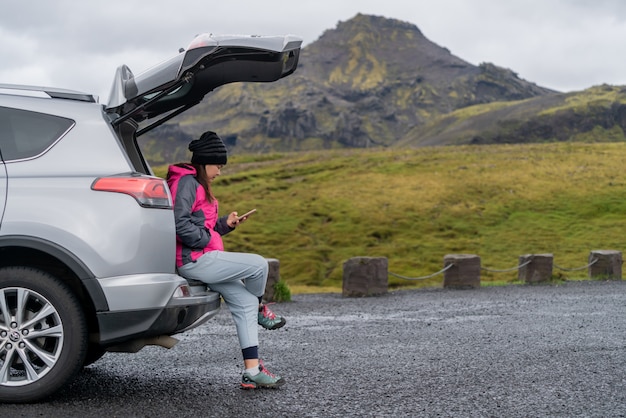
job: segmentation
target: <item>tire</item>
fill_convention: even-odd
[[[51,395],[70,382],[81,369],[86,355],[88,333],[84,314],[77,299],[70,289],[61,281],[48,273],[29,267],[0,267],[0,402],[22,403],[39,401]]]

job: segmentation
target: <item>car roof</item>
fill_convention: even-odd
[[[138,132],[138,135],[152,128],[198,104],[207,93],[224,84],[235,82],[271,82],[292,74],[297,68],[302,39],[292,35],[276,36],[200,34],[194,38],[187,49],[181,49],[177,55],[135,76],[126,65],[118,67],[106,108],[107,113],[117,115],[113,119],[113,125],[119,124],[128,118],[138,123],[147,119],[160,118],[155,122]]]

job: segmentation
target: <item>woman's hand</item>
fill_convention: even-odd
[[[239,224],[247,220],[250,215],[256,212],[256,209],[253,209],[241,216],[240,215],[239,217],[237,212],[231,212],[228,217],[227,221],[227,225],[231,228],[234,228]]]
[[[237,215],[237,212],[231,212],[228,216],[226,224],[231,228],[234,228],[239,224],[241,220],[240,219]]]

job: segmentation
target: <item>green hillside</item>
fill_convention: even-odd
[[[397,142],[395,146],[412,146],[466,144],[522,143],[540,142],[573,141],[595,142],[602,141],[626,141],[624,134],[626,127],[626,87],[602,85],[573,93],[548,95],[519,101],[503,101],[466,107],[442,116],[432,118],[427,124],[415,125],[403,140]]]
[[[408,149],[331,150],[315,152],[233,156],[214,185],[214,190],[220,201],[221,215],[235,209],[241,213],[256,207],[259,212],[224,239],[227,250],[253,252],[280,260],[280,275],[295,292],[341,290],[343,261],[355,256],[388,257],[390,272],[409,277],[422,277],[441,270],[445,254],[467,253],[480,255],[483,268],[504,269],[516,267],[520,254],[552,253],[558,266],[570,269],[586,265],[589,252],[598,249],[622,250],[626,244],[626,178],[623,171],[626,161],[626,143],[615,143],[568,143],[435,147]],[[413,281],[390,277],[391,286],[441,286],[442,275],[430,279]],[[482,283],[516,281],[518,272],[492,273],[483,271]],[[571,272],[555,269],[555,275],[570,278],[585,278],[586,270]],[[165,167],[158,167],[157,174],[164,175]]]

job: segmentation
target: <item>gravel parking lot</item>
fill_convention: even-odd
[[[339,294],[296,295],[293,302],[274,305],[275,310],[289,318],[285,328],[274,331],[261,330],[261,354],[270,370],[284,376],[288,383],[280,390],[244,391],[239,388],[241,362],[234,327],[226,308],[211,322],[180,337],[179,345],[170,350],[151,346],[134,355],[110,353],[84,371],[75,382],[48,402],[32,405],[0,405],[2,417],[24,416],[145,417],[277,416],[282,417],[406,416],[425,417],[613,417],[626,416],[626,283],[621,281],[601,282],[586,281],[555,285],[488,287],[472,290],[452,290],[436,289],[399,291],[373,298],[342,298]]]

